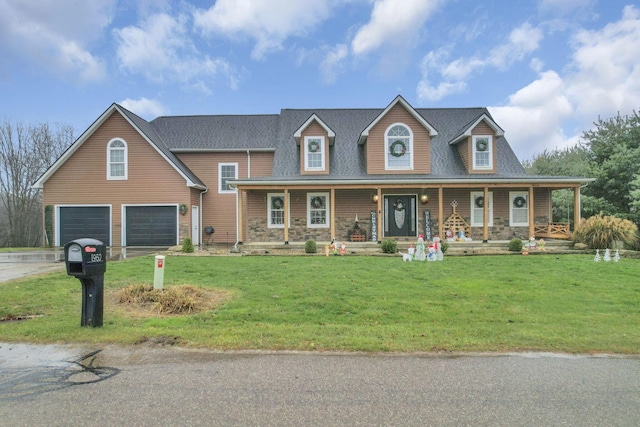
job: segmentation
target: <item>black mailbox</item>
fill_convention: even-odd
[[[102,241],[89,238],[84,238],[67,242],[64,247],[65,262],[68,275],[78,278],[81,282],[83,290],[81,326],[90,326],[97,327],[102,326],[103,322],[104,280],[104,274],[106,270],[106,248]]]

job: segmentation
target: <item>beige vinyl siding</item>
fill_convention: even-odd
[[[203,196],[203,204],[201,208],[202,222],[202,227],[213,226],[215,230],[212,241],[218,243],[235,243],[236,237],[236,194],[218,194],[218,163],[238,163],[238,178],[248,178],[249,168],[249,162],[251,166],[251,177],[267,176],[271,174],[273,159],[273,153],[248,153],[244,152],[214,153],[182,153],[177,155],[183,163],[204,182],[209,189]],[[246,218],[243,218],[243,227],[246,223]],[[243,236],[246,236],[246,227],[243,231]]]
[[[44,183],[43,198],[43,205],[95,205],[99,204],[112,206],[112,246],[121,246],[121,205],[126,204],[173,204],[188,203],[190,192],[185,179],[117,112],[110,116],[100,128]],[[128,180],[107,180],[107,144],[114,138],[121,138],[126,142],[128,159]],[[180,215],[181,229],[184,223],[189,223],[189,217]]]
[[[472,164],[472,154],[471,138],[466,138],[457,144],[458,152],[467,171],[470,171],[472,167],[471,162]]]
[[[322,126],[314,119],[301,134],[300,141],[300,171],[301,175],[327,175],[330,173],[329,156],[329,141],[328,134]],[[324,137],[324,157],[325,169],[322,171],[305,171],[305,137],[311,137],[314,136],[320,136]]]
[[[430,135],[428,130],[417,120],[401,105],[397,104],[383,117],[379,121],[370,131],[366,143],[366,150],[367,174],[430,174]],[[409,127],[413,135],[413,170],[385,170],[385,149],[386,131],[393,123],[402,123]]]

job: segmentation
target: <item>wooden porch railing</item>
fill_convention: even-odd
[[[569,239],[570,237],[569,223],[551,223],[547,224],[536,224],[534,227],[534,233],[536,237],[552,238],[561,239]]]

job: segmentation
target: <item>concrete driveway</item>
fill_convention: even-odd
[[[64,254],[62,248],[51,248],[49,249],[39,249],[31,251],[20,251],[16,252],[0,253],[0,283],[19,278],[58,271],[65,271]],[[112,261],[162,252],[167,248],[123,248],[115,247],[107,249],[108,260]]]

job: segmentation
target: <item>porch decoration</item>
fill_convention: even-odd
[[[349,230],[348,234],[349,236],[349,240],[353,242],[356,241],[362,242],[366,241],[366,231],[361,229],[359,225],[359,221],[358,216],[356,213],[355,219],[355,223],[353,229]]]
[[[425,210],[424,213],[424,235],[426,240],[429,241],[432,239],[432,233],[433,225],[430,212],[429,210]]]
[[[319,209],[323,207],[324,205],[322,198],[318,196],[316,196],[311,198],[311,206],[315,209]]]
[[[429,198],[427,194],[426,193],[422,193],[420,196],[420,201],[424,204],[428,204],[429,202]]]
[[[402,199],[397,199],[397,201],[393,204],[394,212],[394,217],[397,228],[401,229],[404,226],[406,213],[405,211],[405,207],[403,202]]]
[[[187,205],[183,203],[184,204],[180,204],[179,209],[179,211],[181,215],[185,215],[187,213],[188,209]]]
[[[377,215],[376,211],[372,210],[371,212],[370,210],[371,224],[371,241],[376,242],[378,241],[377,232]]]
[[[458,206],[458,202],[454,199],[451,203],[453,212],[451,216],[443,223],[444,230],[451,230],[452,234],[456,232],[456,238],[460,239],[462,237],[463,241],[470,240],[469,236],[471,231],[469,225],[456,211],[456,207]],[[460,234],[462,231],[462,235]]]
[[[414,259],[417,261],[425,261],[426,257],[424,239],[423,235],[419,235],[418,241],[416,245]]]
[[[311,153],[315,153],[320,151],[320,142],[317,140],[311,140],[308,144],[308,151]]]
[[[524,197],[520,196],[519,196],[515,198],[513,203],[516,208],[521,208],[525,207],[526,203],[526,199]]]
[[[392,156],[397,157],[401,157],[405,155],[407,150],[407,147],[405,143],[401,140],[396,140],[391,144],[389,148],[389,152]]]
[[[482,196],[477,196],[479,197],[475,198],[475,206],[478,208],[482,208],[484,205],[484,197]]]

